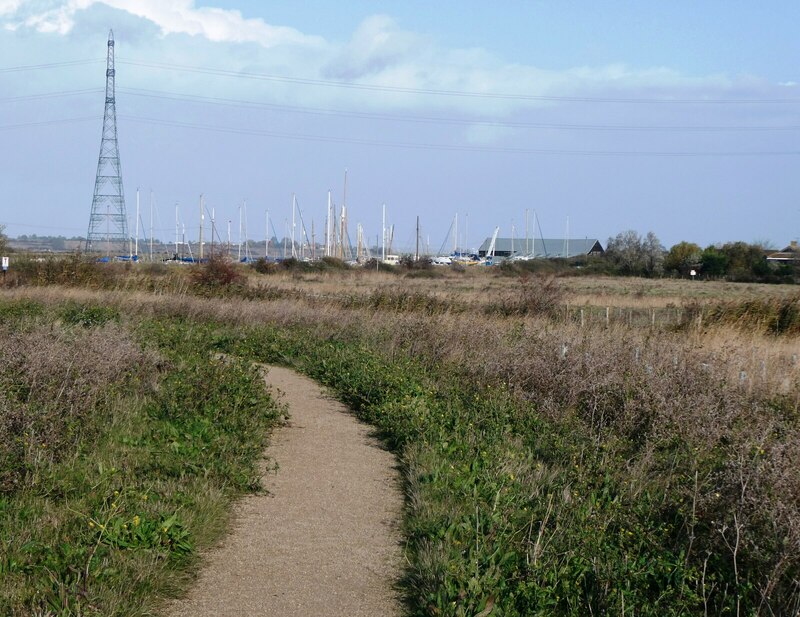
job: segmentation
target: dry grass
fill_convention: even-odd
[[[231,501],[236,495],[257,489],[267,432],[279,417],[279,409],[266,395],[262,377],[248,362],[211,360],[206,350],[189,342],[194,332],[192,326],[178,326],[168,333],[158,324],[127,318],[111,307],[83,302],[93,294],[72,288],[61,295],[71,299],[59,303],[58,290],[41,288],[49,305],[0,302],[0,502],[0,615],[152,615],[159,597],[174,594],[191,583],[189,569],[198,552],[216,542],[224,530]],[[120,308],[125,310],[124,293],[115,292]]]
[[[4,366],[0,380],[0,493],[16,490],[36,479],[31,473],[39,467],[35,462],[41,459],[56,460],[73,451],[77,441],[93,438],[85,430],[95,423],[84,422],[86,414],[94,412],[102,405],[107,406],[114,400],[116,388],[126,380],[145,377],[154,370],[154,357],[141,350],[125,331],[115,324],[89,330],[68,328],[15,330],[0,326],[0,365]]]
[[[509,392],[527,411],[556,425],[574,426],[588,440],[573,453],[576,468],[591,460],[628,491],[626,500],[655,499],[652,509],[669,513],[682,522],[670,541],[699,569],[709,562],[727,577],[748,577],[753,614],[787,614],[798,595],[796,581],[800,575],[800,445],[798,438],[800,399],[799,340],[792,336],[774,337],[724,325],[686,328],[628,327],[623,319],[611,323],[555,319],[515,309],[486,315],[487,308],[502,306],[505,297],[521,303],[530,292],[521,281],[472,272],[464,275],[448,273],[440,279],[408,279],[389,274],[283,275],[262,279],[275,290],[271,300],[200,298],[183,294],[158,295],[136,292],[48,288],[17,289],[3,295],[59,303],[65,298],[104,304],[145,316],[179,316],[240,326],[274,325],[303,328],[312,339],[357,341],[390,359],[411,356],[431,370],[463,374],[467,383]],[[700,285],[707,286],[709,303],[729,296],[728,286],[694,282],[647,283],[647,290],[639,294],[640,282],[572,279],[562,282],[572,302],[592,284],[606,290],[599,306],[613,296],[638,309],[648,294],[684,303]],[[734,290],[744,301],[768,293],[777,298],[789,296],[794,289],[745,285]],[[442,300],[421,310],[416,299],[410,308],[398,300],[416,295]],[[730,606],[729,599],[718,589],[712,607]],[[536,478],[535,474],[515,469],[514,476]],[[369,303],[369,298],[389,298],[384,304]],[[470,304],[468,312],[454,308]]]

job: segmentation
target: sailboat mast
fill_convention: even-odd
[[[149,237],[150,261],[153,262],[153,192],[151,188],[150,193],[150,226]]]
[[[199,200],[200,216],[199,239],[199,260],[203,259],[204,250],[203,245],[203,239],[204,217],[204,205],[203,194],[201,194]]]
[[[246,200],[243,201],[244,221],[244,248],[245,258],[248,262],[250,260],[251,256],[249,252],[248,235],[248,226],[247,209],[247,205]]]
[[[326,244],[325,253],[328,257],[332,256],[332,217],[331,213],[332,205],[331,195],[331,191],[329,188],[327,196],[327,207],[326,230]]]
[[[179,245],[180,234],[179,221],[178,208],[179,206],[177,201],[175,204],[175,254],[177,258],[179,251],[178,245]]]
[[[525,246],[526,256],[530,256],[529,247],[529,225],[528,214],[528,210],[526,207],[525,212]]]
[[[348,235],[347,230],[347,215],[346,206],[344,203],[341,210],[340,249],[340,259],[348,259],[350,250],[348,245],[346,249],[345,243],[347,240]]]
[[[296,214],[296,194],[292,193],[292,212],[291,235],[291,255],[294,259],[296,257],[295,244]]]
[[[469,251],[468,230],[469,232],[469,216],[467,212],[465,215],[465,224],[464,241],[462,245],[462,252]]]
[[[416,219],[416,241],[415,254],[414,261],[419,261],[419,216],[417,216]]]
[[[136,222],[135,243],[134,256],[135,254],[138,260],[138,243],[139,229],[140,207],[140,194],[139,189],[137,186],[136,197]]]
[[[386,261],[386,206],[384,202],[382,209],[382,261]]]

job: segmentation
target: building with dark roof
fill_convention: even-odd
[[[502,258],[520,257],[535,258],[569,258],[573,257],[604,254],[604,250],[598,239],[536,238],[538,239],[497,238],[495,244],[495,257]],[[480,257],[485,257],[491,243],[491,238],[487,238],[480,247],[478,253]]]

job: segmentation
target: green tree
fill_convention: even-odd
[[[704,275],[709,276],[723,276],[727,273],[729,260],[728,256],[716,247],[712,245],[703,250],[701,257],[701,270]]]
[[[664,263],[664,269],[668,272],[674,272],[683,275],[688,275],[692,269],[700,265],[702,256],[702,249],[697,244],[689,242],[683,241],[673,246],[672,246],[665,258]]]
[[[769,266],[764,251],[760,246],[752,245],[741,241],[724,244],[719,250],[726,255],[728,259],[728,263],[727,274],[736,279],[745,280],[763,276],[769,273]]]

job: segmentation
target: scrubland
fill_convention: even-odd
[[[29,348],[14,338],[25,336],[44,348],[35,354],[8,353],[8,362],[29,363],[4,375],[2,423],[10,427],[0,439],[0,514],[13,539],[0,556],[0,569],[18,615],[63,606],[77,614],[141,614],[149,600],[97,610],[94,589],[111,599],[121,576],[138,577],[144,599],[174,592],[196,564],[197,539],[220,533],[226,504],[190,509],[213,494],[252,490],[255,454],[279,413],[256,387],[250,361],[285,363],[322,381],[381,433],[403,467],[407,500],[403,524],[408,564],[402,587],[410,615],[797,615],[800,608],[800,442],[798,438],[800,299],[796,288],[689,281],[504,276],[499,270],[372,272],[338,269],[262,273],[241,269],[231,279],[206,271],[159,266],[101,271],[87,266],[88,274],[40,275],[2,292],[2,349]],[[133,524],[133,518],[180,522],[178,538],[123,545],[106,529]],[[225,440],[243,431],[254,436],[235,470],[224,447],[218,464],[204,454],[218,446],[218,419],[226,417]],[[157,585],[151,563],[178,573],[169,585]],[[47,521],[48,539],[35,538],[31,515]],[[141,510],[143,493],[164,506],[159,511]],[[232,366],[212,360],[220,352],[242,359]],[[137,576],[115,562],[148,564]],[[178,481],[190,483],[170,498],[166,486]],[[55,504],[66,504],[71,514],[52,514]],[[232,409],[228,393],[245,390]],[[44,434],[57,448],[41,449]]]

